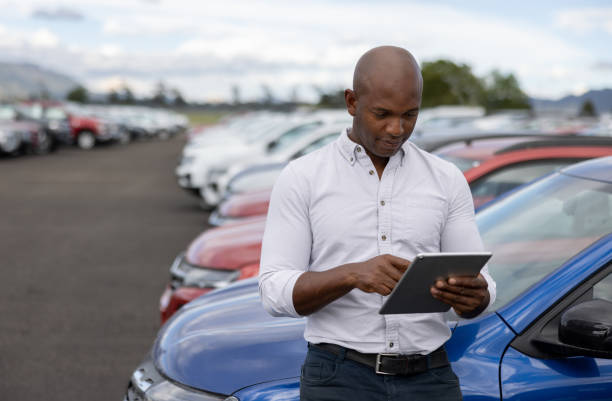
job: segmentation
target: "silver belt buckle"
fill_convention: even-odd
[[[376,358],[376,362],[375,371],[376,374],[387,375],[397,375],[394,373],[390,373],[384,372],[380,370],[381,362],[381,358],[382,356],[389,357],[396,357],[400,355],[401,354],[393,353],[379,353]]]

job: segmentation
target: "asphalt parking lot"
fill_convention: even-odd
[[[124,146],[104,146],[88,152],[62,147],[57,154],[0,159],[0,209],[2,213],[0,252],[0,398],[8,400],[121,400],[131,372],[152,344],[159,326],[158,300],[167,279],[169,266],[175,255],[206,227],[207,216],[198,206],[196,200],[178,188],[173,172],[184,142],[184,137],[176,137],[168,141],[137,142]]]

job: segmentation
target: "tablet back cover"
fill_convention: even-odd
[[[476,276],[491,256],[491,252],[482,252],[480,253],[440,253],[418,254],[386,300],[379,311],[380,314],[398,314],[447,312],[451,306],[436,299],[430,294],[430,287],[439,279],[444,279],[451,276]]]

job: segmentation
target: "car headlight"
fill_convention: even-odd
[[[236,397],[206,392],[188,388],[173,383],[164,378],[157,370],[154,366],[152,359],[149,356],[133,373],[123,401],[239,401]]]
[[[214,168],[209,171],[208,178],[208,182],[211,183],[215,182],[222,176],[227,172],[227,168]]]
[[[190,264],[186,259],[184,254],[180,254],[175,260],[170,269],[172,281],[181,286],[205,288],[220,288],[228,285],[240,276],[240,270],[234,270],[218,269],[206,268]]]
[[[193,163],[195,159],[195,156],[183,156],[180,162],[181,165],[189,165]]]
[[[208,393],[185,389],[174,384],[168,381],[164,381],[151,387],[144,395],[144,401],[222,401],[238,401],[237,397],[230,396],[230,397]]]

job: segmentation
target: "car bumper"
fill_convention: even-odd
[[[221,195],[217,192],[217,190],[210,185],[206,185],[208,186],[203,187],[200,192],[200,196],[201,196],[206,205],[213,206],[215,206],[220,203],[221,199],[222,199]]]
[[[250,220],[257,220],[261,218],[261,215],[248,216],[240,217],[231,217],[225,216],[219,213],[218,210],[214,210],[209,217],[208,223],[213,226],[221,226],[236,223],[240,223],[247,222]]]
[[[190,175],[183,175],[181,176],[177,176],[177,182],[179,186],[180,187],[191,194],[196,196],[199,197],[200,195],[200,190],[199,188],[192,185]]]

